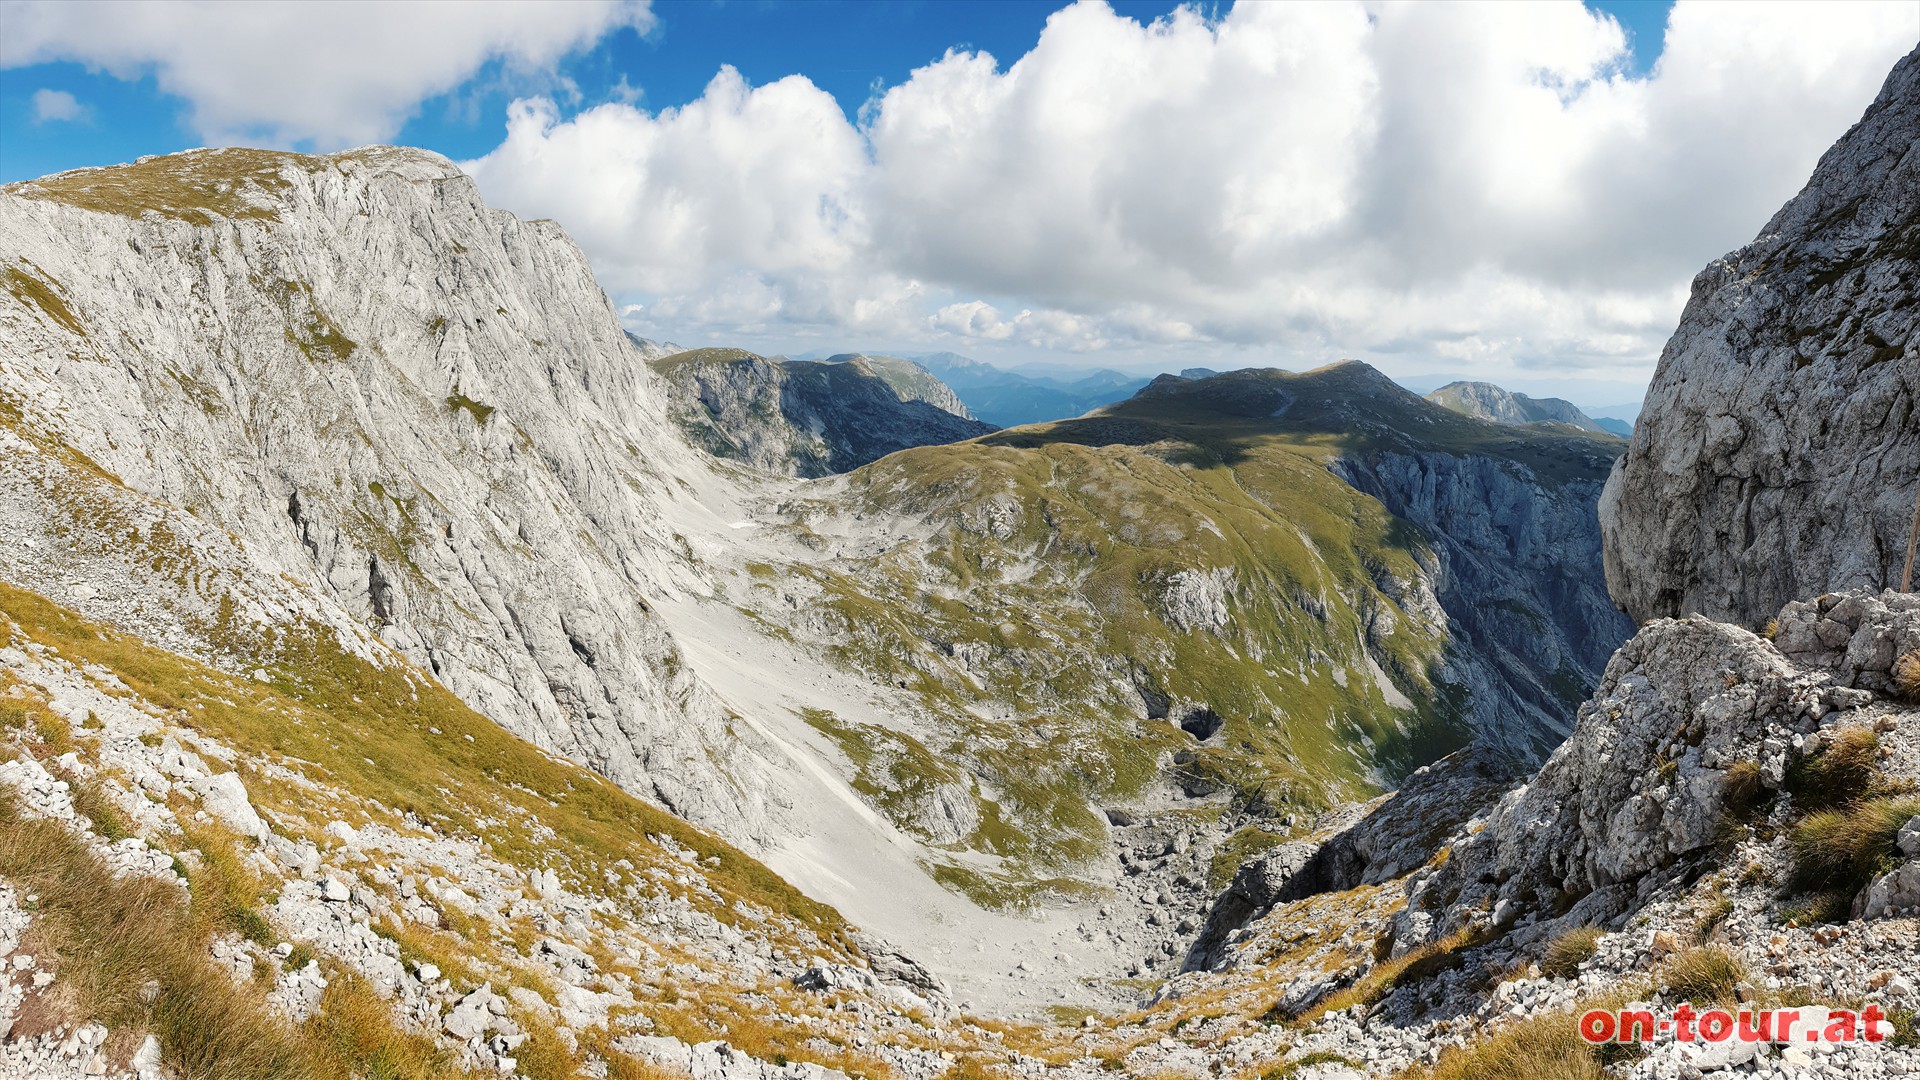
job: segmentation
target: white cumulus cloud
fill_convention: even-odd
[[[76,122],[88,120],[92,110],[82,103],[70,92],[46,88],[35,90],[31,98],[34,124],[53,122]]]
[[[0,68],[69,60],[130,78],[152,72],[160,89],[189,102],[189,124],[210,143],[261,142],[329,149],[392,138],[421,100],[455,89],[493,60],[524,71],[541,71],[619,27],[649,28],[654,20],[646,0],[577,0],[567,3],[510,0],[388,0],[384,2],[228,3],[209,0],[8,0],[5,35],[0,35]]]
[[[1053,14],[1035,47],[1009,64],[981,53],[949,52],[869,102],[853,122],[804,77],[752,88],[726,68],[695,103],[654,113],[614,103],[565,119],[548,101],[517,102],[502,146],[469,165],[492,200],[567,224],[615,290],[637,300],[637,325],[679,337],[912,341],[1032,349],[1253,349],[1314,362],[1338,355],[1399,358],[1399,364],[1643,374],[1677,318],[1691,276],[1708,260],[1750,238],[1868,104],[1893,63],[1920,39],[1920,4],[1679,2],[1671,14],[1663,56],[1646,77],[1629,76],[1622,28],[1573,0],[1523,4],[1239,4],[1217,19],[1187,8],[1147,26],[1086,0]]]

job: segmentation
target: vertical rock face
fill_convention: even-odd
[[[183,509],[243,542],[268,572],[309,584],[472,705],[543,748],[581,762],[691,818],[750,841],[768,828],[767,774],[722,707],[688,671],[652,601],[703,585],[675,522],[701,512],[687,492],[713,477],[666,429],[662,396],[577,249],[552,222],[526,222],[484,206],[473,184],[442,157],[420,151],[374,148],[323,157],[232,150],[198,152],[13,185],[0,194],[0,422],[77,452],[135,492]],[[54,524],[66,513],[52,494],[39,512]]]
[[[1599,679],[1613,650],[1632,633],[1632,624],[1609,603],[1600,572],[1600,536],[1593,510],[1600,486],[1597,477],[1552,483],[1508,461],[1430,451],[1357,454],[1337,459],[1332,469],[1354,487],[1380,500],[1392,513],[1419,526],[1429,537],[1439,561],[1437,596],[1455,631],[1455,647],[1449,650],[1450,671],[1471,690],[1476,726],[1519,757],[1542,761],[1571,730],[1571,715]]]
[[[1615,600],[1637,620],[1692,613],[1748,623],[1769,617],[1790,599],[1841,589],[1896,587],[1920,481],[1920,134],[1920,51],[1901,60],[1862,119],[1823,157],[1805,189],[1780,210],[1754,241],[1698,274],[1680,324],[1663,353],[1628,452],[1610,477],[1600,504],[1609,588]]]

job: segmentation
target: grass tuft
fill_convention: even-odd
[[[1793,832],[1794,884],[1800,888],[1821,891],[1840,891],[1851,897],[1892,863],[1899,829],[1920,811],[1920,796],[1867,798],[1840,809],[1816,811],[1800,823]]]
[[[456,393],[446,398],[446,404],[450,409],[467,412],[477,424],[484,425],[495,411],[494,407],[479,402],[462,393]]]
[[[1912,649],[1905,652],[1897,658],[1892,669],[1894,687],[1897,693],[1908,703],[1920,703],[1920,649]]]
[[[1785,786],[1801,810],[1819,810],[1838,806],[1869,790],[1876,778],[1879,744],[1879,736],[1872,728],[1855,725],[1843,728],[1831,736],[1827,746],[1820,752],[1797,761],[1788,770]]]
[[[96,783],[73,774],[54,769],[55,774],[69,783],[69,796],[76,811],[86,818],[94,831],[108,841],[117,841],[133,835],[132,824]]]
[[[1464,964],[1467,950],[1480,943],[1467,930],[1461,930],[1441,940],[1410,951],[1398,958],[1386,960],[1376,965],[1351,986],[1330,995],[1296,1017],[1302,1023],[1357,1005],[1372,1006],[1398,988],[1415,984]]]
[[[1723,799],[1724,814],[1727,819],[1736,822],[1745,820],[1766,800],[1768,793],[1764,783],[1763,771],[1757,762],[1746,760],[1735,763],[1729,767],[1724,778]]]
[[[1464,1048],[1447,1051],[1432,1068],[1408,1070],[1396,1080],[1605,1080],[1606,1073],[1597,1048],[1585,1042],[1578,1033],[1576,1017],[1571,1011],[1537,1015],[1504,1028]]]
[[[1697,1004],[1715,1003],[1730,1004],[1734,1002],[1736,985],[1751,980],[1750,972],[1737,954],[1718,946],[1687,948],[1676,955],[1665,968],[1665,982],[1672,995]]]
[[[395,1024],[392,1004],[381,998],[368,981],[348,971],[330,972],[320,1013],[301,1028],[312,1059],[323,1066],[318,1075],[366,1077],[370,1080],[451,1080],[472,1075],[456,1064],[454,1058],[422,1033],[405,1030]]]
[[[1577,975],[1580,965],[1593,956],[1604,932],[1598,928],[1587,927],[1573,930],[1561,935],[1548,944],[1541,962],[1542,973],[1548,976],[1559,978],[1572,978]]]

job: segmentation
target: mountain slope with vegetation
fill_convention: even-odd
[[[893,1068],[866,1021],[833,1036],[831,1013],[851,997],[900,1022],[902,1061],[957,1044],[910,1016],[947,1008],[937,983],[733,846],[504,731],[302,583],[259,574],[234,536],[130,490],[78,453],[8,422],[0,513],[10,540],[0,555],[0,938],[20,978],[0,991],[0,1075],[59,1076],[164,1068],[177,1077],[448,1077],[486,1074],[664,1076],[698,1044],[722,1037],[769,1062],[800,1056],[875,1076]],[[87,618],[46,595],[70,595],[108,614],[111,624]],[[38,501],[56,497],[67,517],[42,517]],[[766,1002],[779,1001],[784,1019],[763,1017]],[[833,979],[835,996],[803,989]]]
[[[1618,442],[1562,427],[1504,427],[1436,407],[1361,365],[1164,377],[1088,416],[904,449],[815,481],[738,468],[682,439],[664,351],[626,337],[575,248],[553,228],[490,211],[443,158],[378,147],[327,157],[212,150],[8,187],[0,203],[0,825],[0,1075],[364,1076],[690,1076],[700,1080],[1498,1075],[1672,1075],[1717,1067],[1676,1043],[1595,1051],[1569,1037],[1572,1010],[1596,1002],[1752,1001],[1886,1006],[1896,1040],[1834,1052],[1837,1073],[1891,1073],[1915,1060],[1912,965],[1919,895],[1920,613],[1911,597],[1861,592],[1790,603],[1764,635],[1699,619],[1654,621],[1633,638],[1599,586],[1595,502]],[[854,358],[818,368],[948,416],[885,366]],[[1851,330],[1810,323],[1805,347]],[[801,430],[770,413],[770,440]]]
[[[1295,820],[1371,792],[1477,736],[1519,761],[1542,755],[1627,628],[1601,592],[1591,509],[1612,448],[1572,433],[1521,431],[1460,417],[1407,394],[1364,365],[1344,364],[1302,375],[1254,370],[1198,380],[1164,377],[1132,399],[1082,419],[1005,431],[970,443],[908,450],[788,500],[776,517],[800,556],[755,569],[743,593],[754,616],[801,641],[824,641],[827,659],[907,692],[883,725],[812,719],[858,768],[866,796],[910,833],[951,852],[937,871],[990,902],[1021,903],[1110,881],[1131,826],[1153,823],[1229,862],[1245,845],[1276,842]],[[1524,629],[1495,640],[1449,583],[1478,581],[1478,564],[1505,566],[1498,601]],[[1493,489],[1535,509],[1468,530],[1457,506]],[[1195,890],[1150,875],[1120,892],[1180,898]],[[1410,462],[1425,482],[1401,486],[1400,462]],[[1364,490],[1372,482],[1416,524]],[[1099,926],[1125,944],[1132,928]]]

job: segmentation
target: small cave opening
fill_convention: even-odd
[[[1176,720],[1179,727],[1197,740],[1205,742],[1216,735],[1224,723],[1224,719],[1207,705],[1196,705],[1181,711]]]

